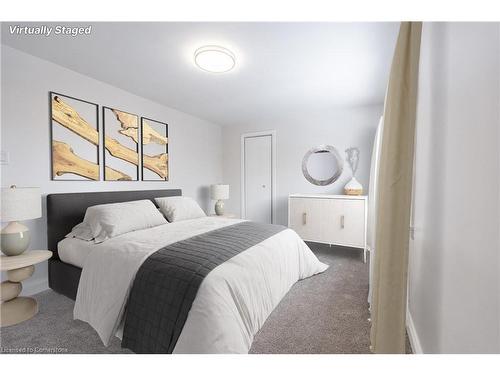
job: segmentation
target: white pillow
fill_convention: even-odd
[[[178,221],[198,218],[206,216],[205,212],[201,209],[197,202],[193,199],[188,197],[177,196],[175,197],[168,197],[154,198],[159,207],[161,211],[165,216],[169,222],[173,222]]]
[[[94,238],[90,227],[87,223],[83,222],[78,224],[74,227],[73,228],[71,232],[64,237],[69,238],[76,238],[87,241],[92,241]]]
[[[153,203],[149,200],[134,201],[99,205],[88,207],[83,222],[89,226],[95,243],[99,243],[116,236],[133,231],[149,228],[168,223]]]

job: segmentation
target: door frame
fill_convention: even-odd
[[[240,155],[241,165],[240,169],[241,173],[240,206],[242,219],[246,219],[246,207],[245,203],[246,199],[245,184],[245,139],[250,138],[266,136],[271,136],[271,212],[271,223],[276,223],[276,130],[266,130],[268,131],[263,131],[243,133],[241,136],[241,142]]]

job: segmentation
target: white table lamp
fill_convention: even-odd
[[[6,255],[11,256],[22,254],[28,247],[30,243],[30,236],[29,229],[17,221],[35,219],[41,217],[41,198],[40,189],[28,187],[24,188],[18,188],[14,185],[9,188],[1,188],[1,196],[0,219],[3,222],[10,222],[7,226],[0,231],[0,244],[2,252]]]
[[[229,185],[221,184],[215,184],[210,186],[211,199],[212,199],[217,201],[215,205],[215,213],[219,216],[223,215],[224,213],[224,204],[223,200],[227,200],[229,197]]]

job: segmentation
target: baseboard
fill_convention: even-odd
[[[28,279],[22,282],[23,287],[22,290],[21,295],[24,296],[31,296],[33,295],[49,289],[47,277],[40,279],[32,278],[34,279]]]
[[[424,354],[420,342],[414,323],[411,314],[409,310],[407,310],[406,319],[406,323],[407,331],[410,343],[412,348],[413,354]]]

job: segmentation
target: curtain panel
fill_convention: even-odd
[[[373,283],[371,311],[372,316],[371,339],[371,350],[375,353],[405,353],[406,311],[409,236],[412,185],[416,107],[420,48],[422,22],[403,22],[401,25],[392,63],[384,108],[384,129],[382,139],[377,195],[377,205],[375,235],[375,245],[376,253],[373,259]]]

